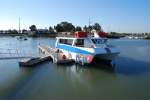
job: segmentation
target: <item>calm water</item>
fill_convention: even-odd
[[[111,43],[117,46],[122,51],[118,58],[113,61],[114,65],[112,66],[101,64],[93,65],[89,66],[71,65],[57,65],[50,62],[44,63],[33,68],[23,68],[18,66],[19,59],[9,60],[0,60],[0,100],[78,100],[76,99],[83,100],[150,100],[150,45],[150,41],[146,40],[111,40]],[[37,46],[39,43],[51,45],[54,45],[54,39],[48,39],[44,38],[40,39],[31,39],[31,38],[26,41],[20,41],[15,38],[7,37],[0,37],[0,48],[18,48],[23,51],[30,52],[32,51],[33,55],[37,53]]]

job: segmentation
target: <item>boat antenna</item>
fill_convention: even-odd
[[[89,27],[91,24],[91,18],[89,16]]]
[[[19,19],[19,33],[21,33],[20,30],[20,16]]]
[[[89,28],[90,28],[91,22],[91,18],[89,16]],[[89,34],[91,30],[89,29]]]

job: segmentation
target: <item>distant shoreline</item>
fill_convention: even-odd
[[[4,33],[2,34],[1,32],[0,37],[12,37],[21,36],[25,36],[33,38],[55,38],[60,35],[56,33],[54,34],[49,34],[51,33],[45,34],[41,34],[31,35],[24,33],[16,33],[18,34],[12,33]],[[106,38],[113,39],[121,39],[119,38],[123,37],[125,36],[121,36],[116,34],[115,35],[109,34],[111,35],[106,36]],[[142,39],[146,39],[149,40],[150,38],[150,36],[148,36]],[[60,36],[64,36],[62,33]],[[65,36],[66,36],[66,35],[65,34]]]
[[[20,36],[25,35],[27,34],[0,34],[0,36]]]
[[[58,35],[54,34],[39,34],[32,36],[31,36],[27,34],[20,33],[18,34],[0,34],[0,36],[9,36],[13,37],[17,36],[21,36],[34,37],[47,37],[54,38]]]

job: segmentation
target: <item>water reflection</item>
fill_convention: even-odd
[[[22,83],[28,80],[26,80],[27,76],[28,78],[32,72],[32,70],[27,68],[28,69],[24,69],[17,67],[19,66],[16,66],[16,63],[12,65],[15,65],[16,67],[10,66],[9,62],[8,64],[4,64],[6,65],[2,67],[3,71],[5,72],[3,73],[1,72],[2,75],[0,76],[2,76],[0,82],[0,98],[1,98],[0,100],[12,100],[12,96],[14,96],[16,92],[16,91],[20,89],[21,86],[22,88]],[[6,71],[5,69],[6,67]]]
[[[114,67],[112,64],[97,63],[96,65],[95,63],[90,65],[84,66],[78,64],[66,65],[57,65],[56,68],[58,70],[58,74],[60,71],[64,73],[68,73],[69,80],[70,78],[71,80],[73,85],[77,84],[77,83],[81,85],[81,83],[84,87],[89,88],[92,86],[91,82],[93,83],[94,80],[95,82],[95,74],[97,77],[97,75],[100,77],[98,78],[103,80],[104,78],[108,79],[107,78],[109,79],[110,77],[114,79],[115,75],[114,70],[115,65]]]
[[[87,100],[96,99],[116,100],[121,99],[127,100],[132,98],[138,100],[145,99],[149,98],[150,88],[150,66],[149,68],[150,63],[149,59],[150,41],[140,40],[127,40],[129,41],[123,40],[114,40],[113,43],[117,45],[121,49],[121,53],[118,58],[114,60],[112,64],[104,64],[101,62],[86,66],[81,66],[77,64],[58,65],[51,62],[47,62],[39,65],[33,68],[24,68],[18,66],[18,60],[0,60],[0,71],[1,69],[0,75],[2,76],[0,79],[0,100],[43,100],[41,99],[48,100],[56,100],[60,99],[71,100],[83,99]],[[54,40],[46,39],[29,39],[26,41],[19,41],[14,38],[1,38],[0,41],[1,42],[0,46],[3,48],[20,48],[28,51],[28,50],[32,48],[33,52],[36,52],[37,46],[40,43],[51,45],[54,45]]]

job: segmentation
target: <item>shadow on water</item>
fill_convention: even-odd
[[[150,71],[150,62],[147,62],[143,61],[130,58],[126,57],[118,57],[118,58],[114,60],[110,63],[102,61],[97,61],[89,65],[85,65],[83,66],[79,64],[71,64],[59,65],[56,67],[63,67],[63,68],[67,67],[71,67],[73,65],[77,67],[79,68],[77,69],[90,69],[88,70],[93,69],[100,70],[102,71],[109,72],[117,74],[118,72],[118,74],[131,75],[136,75],[144,73]]]
[[[92,69],[99,70],[107,72],[114,72],[115,64],[114,64],[110,62],[98,61],[94,61],[96,62],[91,63],[93,64],[83,65],[76,63],[62,64],[64,65],[58,64],[57,67],[62,67],[64,69],[69,67],[72,68],[70,67],[75,66],[77,70],[78,69],[88,69],[88,70]]]
[[[88,65],[88,67],[96,69],[103,70],[107,72],[114,72],[115,64],[113,62],[109,61],[102,60],[98,59],[99,60],[95,60],[92,64]]]
[[[115,61],[115,66],[116,64],[115,69],[115,73],[117,73],[127,75],[136,75],[144,73],[150,71],[150,62],[147,62],[143,61],[130,58],[126,57],[118,57]]]
[[[14,100],[14,96],[15,97],[17,92],[21,90],[20,89],[24,88],[23,87],[23,84],[25,84],[29,81],[32,80],[32,77],[29,76],[32,76],[33,72],[33,68],[29,68],[21,67],[19,68],[21,73],[23,73],[22,76],[21,74],[19,78],[15,77],[17,78],[12,80],[16,81],[10,85],[12,86],[9,86],[8,90],[6,92],[2,97],[3,97],[3,100]]]
[[[2,100],[16,100],[17,93],[22,93],[23,90],[27,87],[33,83],[38,82],[38,79],[42,78],[44,73],[45,73],[45,70],[43,69],[47,69],[44,67],[49,65],[49,63],[48,62],[42,63],[38,66],[38,65],[34,67],[21,67],[17,66],[19,67],[19,72],[21,73],[18,79],[17,75],[15,79],[13,79],[15,82],[11,84],[6,92],[1,96],[0,95],[0,100],[1,100],[2,97]]]

